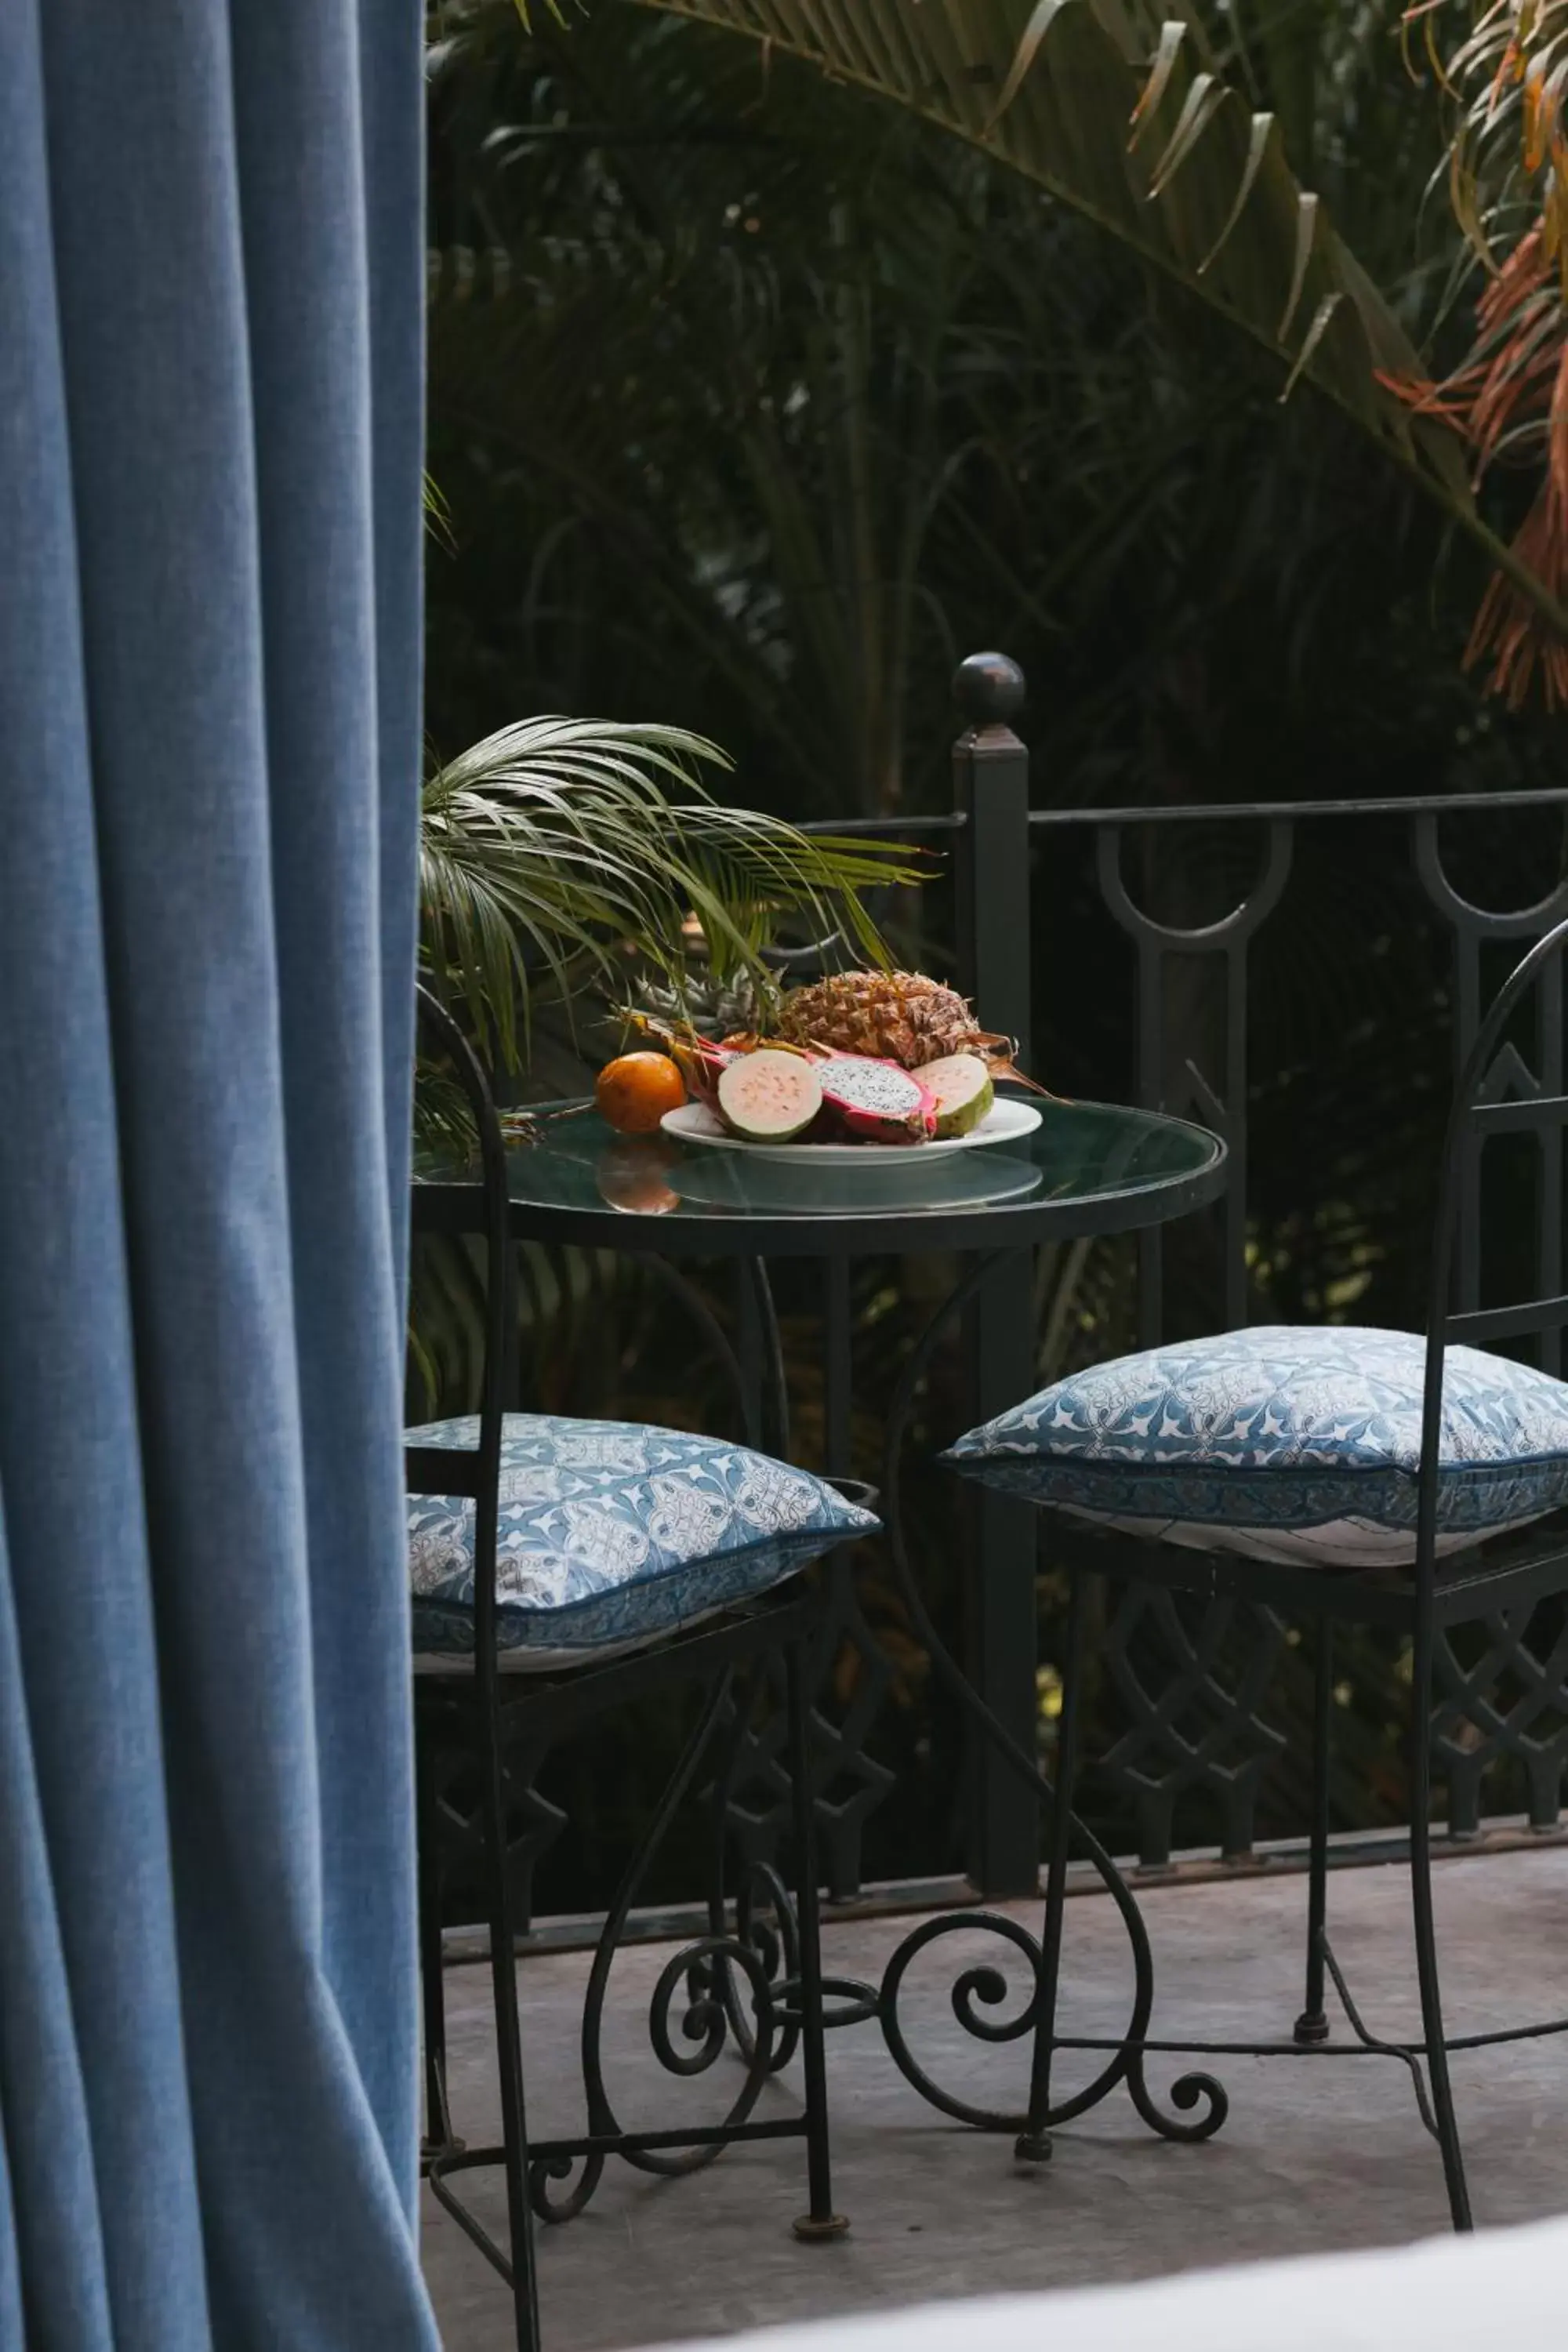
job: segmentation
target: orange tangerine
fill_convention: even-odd
[[[595,1088],[596,1107],[608,1124],[625,1135],[647,1134],[657,1130],[665,1113],[686,1103],[686,1087],[675,1062],[662,1053],[640,1049],[616,1058],[601,1071]]]

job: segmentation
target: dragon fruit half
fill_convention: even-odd
[[[856,1141],[901,1145],[925,1141],[935,1133],[938,1114],[935,1099],[916,1076],[890,1061],[849,1055],[834,1055],[818,1063],[825,1112],[843,1134]]]
[[[719,1107],[719,1081],[728,1068],[743,1057],[742,1050],[699,1037],[688,1043],[684,1041],[672,1050],[690,1096],[717,1114]]]

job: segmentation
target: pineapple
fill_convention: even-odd
[[[782,1039],[824,1049],[891,1061],[912,1071],[957,1053],[976,1054],[998,1075],[1013,1076],[1010,1041],[980,1029],[969,1003],[953,990],[922,974],[862,971],[833,975],[785,994],[775,1030]]]

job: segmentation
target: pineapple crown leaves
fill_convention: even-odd
[[[629,1027],[645,1017],[717,1038],[742,1031],[757,1031],[777,1011],[777,989],[760,985],[746,971],[723,982],[715,981],[710,969],[700,967],[664,984],[650,978],[643,982],[631,1003],[617,1009],[622,1022]]]
[[[802,914],[818,929],[837,929],[879,965],[891,961],[863,895],[874,887],[916,886],[927,874],[898,845],[806,834],[777,817],[715,803],[698,777],[701,766],[729,771],[727,757],[708,740],[672,726],[545,716],[506,726],[429,774],[422,797],[420,887],[425,962],[437,986],[463,999],[480,1034],[491,1034],[508,1066],[517,1066],[533,992],[543,981],[565,999],[589,980],[613,983],[620,975],[625,942],[677,986],[687,968],[687,923],[696,914],[716,981],[748,973],[764,991],[770,982],[761,953],[782,914]]]

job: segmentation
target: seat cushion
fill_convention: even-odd
[[[505,1419],[500,1486],[497,1645],[512,1664],[544,1666],[639,1646],[761,1593],[845,1540],[878,1531],[879,1521],[820,1479],[742,1445],[642,1424],[514,1413]],[[473,1654],[474,1504],[468,1498],[419,1496],[409,1500],[410,1570],[416,1654],[459,1659]],[[408,1430],[410,1445],[473,1450],[479,1422],[472,1415]]]
[[[942,1458],[987,1485],[1149,1538],[1284,1561],[1351,1568],[1414,1560],[1426,1341],[1412,1334],[1361,1328],[1264,1327],[1128,1355],[1070,1376],[965,1435]],[[1439,1549],[1451,1551],[1568,1505],[1568,1384],[1530,1368],[1461,1346],[1446,1355],[1438,1506]]]

